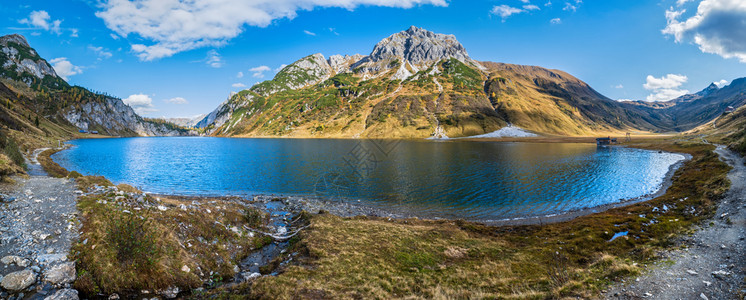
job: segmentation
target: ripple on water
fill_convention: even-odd
[[[393,150],[383,153],[375,141],[363,140],[245,139],[213,138],[122,138],[81,140],[71,141],[75,147],[55,154],[52,158],[64,167],[88,175],[103,175],[117,183],[128,183],[154,193],[213,196],[218,195],[248,196],[258,194],[317,196],[352,200],[386,209],[395,209],[435,217],[454,217],[472,219],[495,219],[547,215],[613,203],[654,193],[661,186],[670,166],[683,159],[683,155],[617,147],[598,147],[586,144],[549,144],[452,141],[448,142],[400,141]],[[333,183],[320,190],[318,185],[321,178],[334,178]]]

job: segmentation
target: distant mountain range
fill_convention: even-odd
[[[380,41],[368,55],[336,55],[326,58],[319,53],[307,56],[285,67],[272,80],[264,81],[234,95],[196,124],[208,134],[224,136],[355,137],[388,138],[460,137],[488,133],[510,124],[539,133],[563,135],[589,135],[635,131],[664,132],[688,130],[717,117],[730,105],[743,105],[742,80],[736,80],[729,86],[719,90],[716,85],[696,94],[661,103],[614,101],[598,93],[587,84],[564,72],[537,67],[474,61],[453,35],[437,34],[414,26]]]
[[[484,134],[512,125],[543,134],[576,136],[624,133],[630,131],[659,132],[677,132],[689,130],[717,118],[730,106],[739,107],[746,104],[746,78],[737,79],[722,89],[713,84],[702,91],[666,102],[614,101],[600,94],[584,82],[565,72],[536,67],[473,60],[453,35],[437,34],[415,26],[392,35],[377,43],[369,55],[334,55],[327,58],[320,54],[309,55],[285,67],[273,78],[234,94],[209,114],[199,118],[149,119],[140,117],[120,99],[69,84],[19,35],[0,36],[0,103],[4,99],[13,105],[0,106],[0,124],[8,120],[41,118],[68,132],[84,130],[123,136],[190,135],[198,132],[187,128],[199,128],[199,134],[222,136],[338,137],[399,138],[458,137]]]

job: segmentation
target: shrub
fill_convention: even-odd
[[[17,165],[26,170],[26,166],[24,158],[17,144],[14,139],[6,136],[2,136],[2,151]]]
[[[258,228],[264,226],[268,220],[268,215],[254,208],[250,208],[245,211],[245,218],[247,225],[251,227]]]
[[[156,237],[153,231],[150,227],[151,223],[148,217],[140,217],[133,214],[124,213],[111,216],[106,233],[106,240],[116,251],[117,260],[124,265],[130,264],[136,269],[153,266],[158,260],[161,253],[156,243]]]

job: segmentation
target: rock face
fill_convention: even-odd
[[[48,76],[56,79],[58,76],[52,67],[46,60],[42,59],[34,49],[32,49],[24,37],[17,34],[13,34],[0,37],[0,61],[2,61],[2,69],[0,71],[5,77],[9,77],[20,80],[28,84],[35,79],[41,80]]]
[[[68,262],[66,263],[60,264],[52,267],[47,270],[44,277],[44,281],[56,286],[60,286],[66,284],[74,282],[76,278],[76,271],[74,262]]]
[[[78,128],[89,131],[98,128],[103,128],[111,135],[130,135],[153,136],[170,136],[189,135],[187,131],[178,129],[174,126],[169,126],[165,124],[150,122],[137,115],[132,108],[117,98],[107,97],[102,103],[93,101],[85,103],[79,106],[73,106],[66,110],[63,115],[66,120]]]
[[[28,269],[25,270],[11,273],[5,276],[0,283],[3,288],[10,291],[20,291],[25,289],[32,285],[36,280],[36,274],[32,271]]]
[[[463,45],[459,43],[454,35],[439,34],[413,26],[407,30],[392,35],[379,42],[374,48],[370,55],[362,59],[359,63],[355,64],[352,68],[360,68],[358,72],[377,73],[391,69],[397,68],[398,70],[392,78],[402,80],[408,78],[418,71],[423,70],[442,60],[455,59],[482,69],[479,64],[471,59]]]

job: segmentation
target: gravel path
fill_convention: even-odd
[[[663,253],[663,259],[651,268],[646,274],[625,283],[616,284],[603,296],[608,299],[745,299],[744,276],[746,265],[746,240],[746,168],[743,157],[719,145],[715,152],[726,162],[735,168],[727,175],[731,182],[731,188],[720,203],[715,218],[698,228],[693,235],[680,238],[678,249]]]
[[[75,276],[74,264],[66,261],[72,242],[78,238],[79,226],[77,222],[76,187],[73,181],[66,179],[59,179],[46,176],[31,176],[27,179],[16,177],[16,184],[0,186],[0,192],[7,196],[0,204],[0,267],[0,273],[4,278],[0,283],[3,287],[0,297],[4,299],[13,298],[42,299],[61,289],[69,288]],[[18,271],[27,272],[32,270],[35,280],[30,285],[19,290],[8,289],[10,274]],[[72,290],[63,290],[69,294]]]

